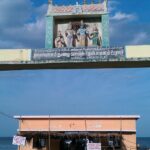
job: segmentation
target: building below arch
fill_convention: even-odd
[[[106,150],[110,149],[135,150],[136,148],[136,122],[141,116],[126,115],[118,116],[119,115],[89,116],[80,116],[82,115],[76,116],[54,116],[48,115],[50,116],[15,116],[14,118],[18,119],[19,123],[18,135],[26,137],[26,142],[25,146],[19,146],[18,150],[66,150],[81,150],[90,149],[86,147],[90,142],[93,147],[95,143],[95,150]]]

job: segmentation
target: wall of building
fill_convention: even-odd
[[[23,119],[22,123],[21,121],[20,130],[23,131],[48,131],[50,128],[50,131],[121,131],[119,130],[126,131],[132,131],[130,132],[136,131],[136,120],[134,119],[85,119],[50,119],[52,120],[46,119]]]
[[[123,134],[122,136],[123,138],[123,142],[122,140],[123,145],[122,143],[123,150],[136,150],[137,149],[136,144],[136,134]]]

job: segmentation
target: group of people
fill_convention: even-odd
[[[68,25],[67,29],[65,31],[65,35],[63,36],[61,31],[58,31],[58,34],[55,40],[55,46],[56,48],[69,47],[84,47],[88,46],[88,39],[91,40],[92,40],[92,46],[100,46],[101,44],[101,37],[100,37],[98,29],[96,25],[93,25],[93,28],[91,33],[90,34],[86,27],[86,26],[82,20],[80,23],[80,27],[76,30],[73,29],[71,21]],[[65,39],[66,37],[66,41]]]

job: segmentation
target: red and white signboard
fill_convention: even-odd
[[[18,136],[15,135],[13,138],[13,143],[11,144],[15,145],[19,145],[17,146],[21,145],[24,146],[26,141],[26,137]]]
[[[87,150],[101,150],[101,143],[87,143]]]

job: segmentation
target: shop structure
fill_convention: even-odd
[[[25,146],[19,146],[18,149],[21,150],[78,150],[82,150],[89,149],[87,146],[91,144],[93,147],[95,143],[96,148],[97,146],[96,150],[118,149],[123,150],[136,150],[136,122],[141,116],[133,116],[129,115],[123,116],[106,116],[108,115],[102,116],[54,116],[48,115],[50,116],[15,116],[14,118],[18,119],[19,122],[18,135],[26,138]]]

